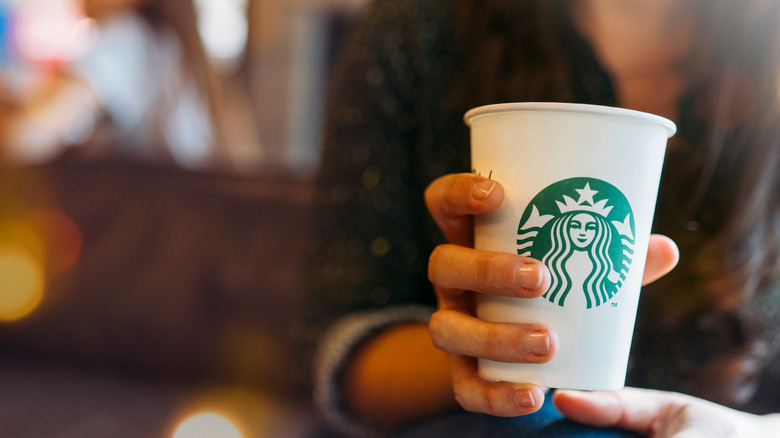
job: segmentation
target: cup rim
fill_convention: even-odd
[[[667,130],[668,138],[672,137],[677,131],[675,123],[664,117],[640,111],[623,108],[589,104],[549,102],[514,102],[485,105],[470,109],[465,114],[463,119],[467,126],[471,126],[471,122],[478,117],[490,114],[510,112],[517,112],[534,111],[591,113],[592,114],[625,117],[659,125]]]

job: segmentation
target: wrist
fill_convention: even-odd
[[[385,430],[391,430],[414,421],[454,409],[457,405],[454,398],[446,353],[434,348],[427,325],[421,322],[413,322],[390,327],[375,336],[357,352],[345,370],[344,381],[345,400],[347,407],[361,418]]]
[[[352,314],[344,318],[332,326],[318,346],[314,359],[313,370],[314,401],[317,408],[328,423],[346,436],[373,436],[379,434],[375,426],[353,412],[350,407],[355,405],[354,398],[345,393],[345,381],[349,374],[348,369],[353,366],[356,355],[380,333],[398,325],[411,324],[416,321],[423,322],[429,321],[432,309],[414,305],[408,305]]]

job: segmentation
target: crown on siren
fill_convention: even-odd
[[[604,217],[608,216],[613,207],[614,206],[607,206],[608,199],[603,199],[597,202],[593,201],[593,196],[598,193],[598,191],[592,190],[587,182],[584,188],[576,190],[580,196],[577,201],[570,197],[565,195],[563,195],[564,202],[556,201],[561,214],[576,211],[584,211],[598,214]]]

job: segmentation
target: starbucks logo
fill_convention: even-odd
[[[550,270],[553,282],[543,297],[559,306],[589,308],[597,307],[609,301],[620,289],[629,271],[634,253],[635,237],[634,217],[628,200],[616,187],[602,180],[581,177],[563,180],[549,186],[536,195],[526,209],[520,221],[517,240],[519,254],[541,260]]]

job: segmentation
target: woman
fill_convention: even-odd
[[[780,62],[779,3],[772,1],[627,1],[420,0],[376,2],[365,17],[343,59],[333,90],[319,196],[318,230],[326,230],[313,242],[312,287],[305,337],[320,344],[315,373],[315,395],[325,413],[343,429],[361,435],[437,418],[457,407],[507,418],[546,410],[544,391],[536,385],[483,381],[477,376],[474,357],[536,363],[548,361],[557,351],[556,337],[545,328],[483,323],[473,318],[473,291],[537,298],[550,286],[550,274],[539,262],[522,256],[487,254],[470,249],[472,217],[494,210],[504,197],[501,183],[468,173],[468,132],[461,119],[466,109],[483,104],[516,101],[560,101],[622,106],[666,116],[677,122],[678,132],[669,146],[654,229],[675,239],[682,255],[678,268],[643,292],[627,384],[672,392],[633,389],[604,393],[555,392],[555,404],[567,417],[597,426],[615,426],[655,436],[669,436],[689,430],[709,437],[747,429],[746,436],[768,436],[780,430],[777,417],[749,414],[725,406],[763,413],[780,411],[773,361],[777,352],[778,289],[780,120],[776,87]],[[651,240],[645,282],[662,277],[677,261],[675,245],[657,235]],[[505,422],[516,437],[532,430],[536,414]],[[458,424],[465,434],[485,417],[476,416]],[[439,306],[432,318],[421,305]],[[488,260],[493,270],[479,270]]]

